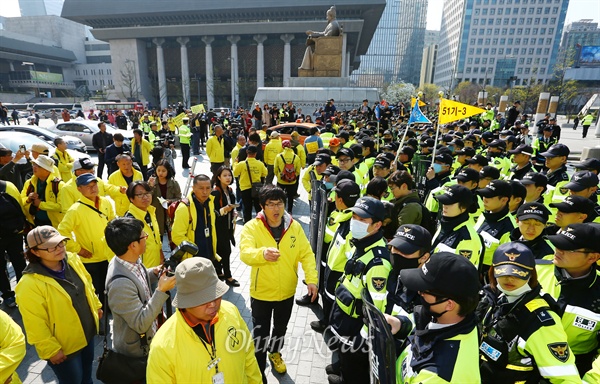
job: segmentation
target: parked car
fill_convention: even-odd
[[[272,127],[267,130],[269,135],[274,131],[279,133],[281,140],[291,140],[291,132],[297,131],[300,135],[298,139],[301,144],[303,144],[306,137],[310,136],[310,129],[314,127],[320,127],[316,124],[312,123],[284,123]]]
[[[71,135],[79,138],[85,143],[87,151],[95,151],[95,150],[92,144],[92,138],[94,133],[99,132],[98,121],[92,121],[80,119],[59,123],[48,128],[51,131],[60,135]],[[130,145],[133,135],[133,131],[129,131],[119,130],[107,123],[106,126],[106,131],[111,134],[120,133],[125,137],[125,144]]]
[[[56,148],[53,143],[49,143],[35,135],[27,133],[2,130],[0,133],[0,148],[9,148],[14,154],[18,151],[20,145],[24,145],[29,151],[33,144],[45,144],[50,147],[49,154],[51,156],[53,155]],[[89,155],[75,150],[67,149],[68,153],[75,159],[79,159],[85,157],[89,157]],[[29,165],[28,169],[24,170],[24,175],[25,179],[30,178],[32,174],[31,166]],[[22,163],[26,163],[25,159],[21,159]]]
[[[27,133],[37,136],[48,143],[54,144],[54,139],[58,137],[63,138],[67,144],[67,148],[73,150],[78,151],[82,153],[86,153],[86,147],[82,140],[76,137],[68,135],[59,135],[45,128],[40,127],[36,126],[20,126],[0,126],[0,131],[11,131]]]

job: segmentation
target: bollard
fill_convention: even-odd
[[[552,96],[550,99],[550,103],[549,105],[548,112],[552,117],[556,117],[556,113],[558,108],[559,98],[558,96]]]
[[[504,95],[500,97],[500,101],[498,111],[498,113],[500,113],[504,114],[506,111],[508,104],[508,96],[506,95]]]
[[[547,110],[548,110],[548,106],[550,97],[550,93],[544,92],[539,94],[540,95],[534,120],[535,124],[544,118],[545,115]]]
[[[486,101],[487,103],[488,92],[484,91],[479,91],[481,92],[478,92],[477,102],[479,106],[484,107],[485,107]]]

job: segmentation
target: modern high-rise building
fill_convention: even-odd
[[[445,0],[434,80],[436,84],[451,90],[461,81],[469,81],[480,84],[490,84],[501,87],[529,84],[532,80],[545,82],[551,78],[554,65],[557,57],[569,0]]]
[[[435,65],[437,57],[437,52],[439,39],[440,35],[440,31],[430,30],[426,30],[425,35],[423,54],[422,62],[421,66],[420,79],[419,85],[421,86],[425,84],[432,83],[434,78],[435,69]]]
[[[64,2],[64,0],[19,0],[19,4],[21,16],[42,16],[51,15],[60,16]]]
[[[361,86],[380,87],[387,83],[402,81],[418,86],[420,78],[422,55],[424,45],[427,13],[427,0],[387,0],[386,7],[374,35],[366,55],[362,55],[360,69],[353,72],[351,78],[354,83]]]
[[[586,46],[600,46],[600,28],[598,28],[598,23],[590,19],[583,19],[576,22],[574,22],[565,26],[565,30],[562,38],[561,47],[561,51],[568,54],[568,59],[573,59],[576,54],[578,43],[581,47]]]

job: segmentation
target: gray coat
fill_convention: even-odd
[[[146,333],[149,345],[154,335],[152,331],[152,324],[159,314],[168,297],[167,293],[155,290],[151,298],[147,298],[144,288],[135,275],[118,262],[115,257],[109,264],[106,280],[107,284],[114,276],[123,275],[128,278],[118,278],[112,281],[108,287],[108,303],[113,315],[113,321],[112,348],[117,352],[134,357],[144,356],[148,351],[141,348],[139,334]],[[151,272],[147,271],[151,286],[157,282],[157,277]],[[140,301],[140,297],[145,298],[144,302]]]

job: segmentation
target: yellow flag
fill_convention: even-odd
[[[466,104],[442,98],[441,101],[440,106],[438,123],[443,124],[467,118],[476,115],[483,113],[486,110]]]
[[[193,113],[195,114],[203,112],[204,114],[205,110],[204,106],[203,104],[199,104],[191,107],[192,114]]]
[[[184,113],[182,113],[173,118],[173,120],[172,120],[176,127],[183,125],[183,118],[188,116]]]
[[[411,98],[411,108],[415,108],[414,107],[416,101],[416,98],[412,97]],[[420,100],[419,101],[419,107],[425,106],[428,105]]]

